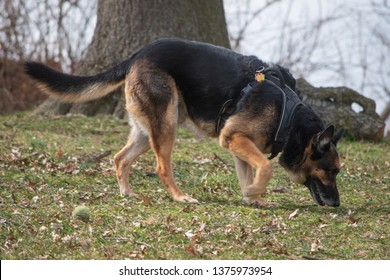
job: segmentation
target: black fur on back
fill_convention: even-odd
[[[245,56],[224,48],[208,44],[193,41],[173,39],[160,39],[140,50],[137,59],[144,58],[151,62],[160,69],[168,73],[172,76],[181,92],[187,106],[187,110],[191,118],[209,121],[217,119],[218,111],[214,108],[221,108],[225,101],[232,98],[234,99],[247,84],[254,79],[254,74],[250,72],[249,66],[250,61],[257,58],[253,56]],[[265,62],[260,62],[265,66],[268,66]]]

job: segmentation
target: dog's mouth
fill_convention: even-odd
[[[336,184],[333,185],[335,186],[328,186],[323,184],[320,180],[310,176],[304,184],[309,188],[311,195],[313,199],[319,206],[323,206],[325,205],[329,206],[336,207],[340,206],[340,202],[338,190]]]

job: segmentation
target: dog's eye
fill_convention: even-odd
[[[331,175],[336,176],[340,171],[340,169],[339,168],[336,168],[328,170],[328,174]]]

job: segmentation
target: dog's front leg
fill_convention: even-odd
[[[235,157],[238,157],[238,162],[239,168],[237,171],[240,181],[241,188],[244,202],[250,205],[263,206],[267,204],[265,200],[260,196],[266,194],[266,187],[272,175],[272,167],[271,163],[267,158],[256,146],[249,138],[241,134],[237,134],[221,140],[221,145],[231,151]],[[249,172],[248,167],[244,167],[244,163],[240,162],[241,160],[256,170],[253,184],[249,178]],[[236,165],[237,167],[237,160]]]
[[[233,157],[235,164],[236,173],[239,180],[240,187],[243,193],[246,186],[253,184],[253,168],[246,162],[242,160],[238,157],[234,155],[233,156]]]

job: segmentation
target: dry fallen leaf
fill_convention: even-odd
[[[57,158],[60,159],[64,156],[64,153],[61,147],[61,145],[58,149],[57,154]]]
[[[141,222],[137,221],[133,221],[132,224],[132,226],[137,227],[141,227]]]
[[[147,206],[152,206],[151,198],[148,196],[142,194],[138,194],[138,195],[142,200],[144,205]]]
[[[144,221],[143,222],[144,225],[149,226],[150,226],[156,223],[157,221],[157,220],[154,216],[150,216],[149,218]]]
[[[198,234],[197,236],[196,234],[192,236],[190,244],[186,247],[185,248],[186,252],[192,256],[200,256],[202,254],[202,250],[197,250],[195,247],[196,242],[198,238]]]
[[[203,232],[205,228],[206,224],[205,220],[204,222],[203,220],[200,224],[200,226],[198,230],[199,232]]]
[[[293,218],[297,217],[299,209],[296,209],[289,215],[288,220],[292,220]]]
[[[355,213],[354,213],[350,210],[348,210],[348,217],[349,221],[353,224],[357,224],[358,223],[360,219],[355,218]]]
[[[310,251],[313,252],[317,251],[322,248],[321,241],[318,239],[317,239],[312,242]]]
[[[187,237],[190,239],[194,236],[194,232],[193,234],[192,230],[190,230],[186,232],[185,235]]]

